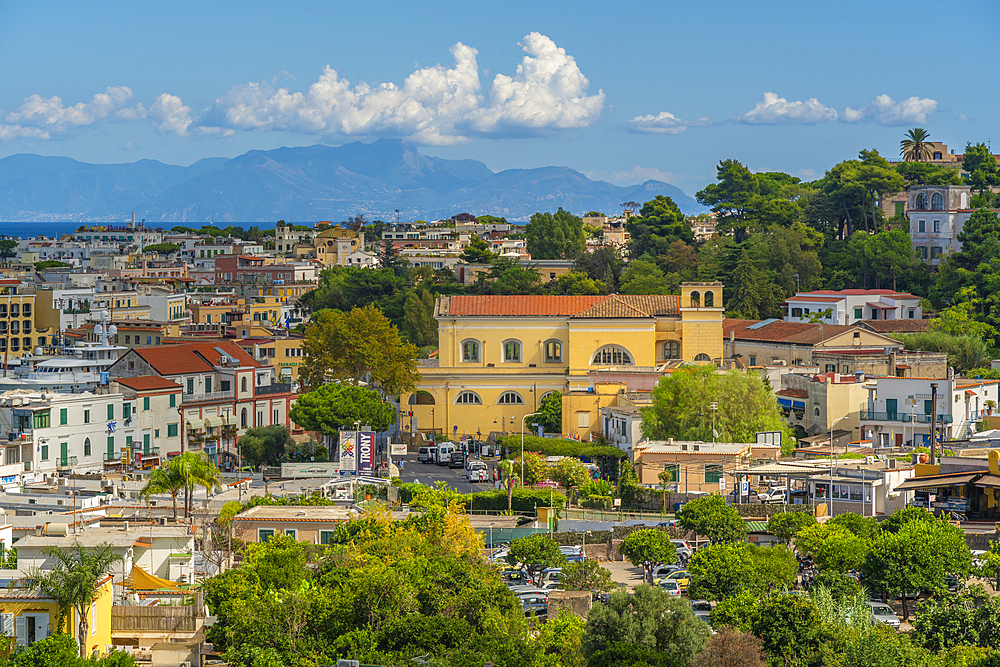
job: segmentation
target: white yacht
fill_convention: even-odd
[[[95,325],[94,331],[99,340],[95,342],[79,342],[74,346],[52,347],[47,349],[38,348],[32,356],[23,357],[20,367],[9,367],[7,375],[0,378],[0,392],[16,389],[21,389],[62,393],[80,393],[93,390],[99,385],[109,383],[108,368],[129,348],[110,344],[110,338],[118,332],[114,325],[105,326],[105,315],[102,311],[101,322]]]

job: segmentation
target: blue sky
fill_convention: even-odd
[[[0,156],[28,152],[102,163],[153,159],[185,165],[207,156],[233,157],[249,150],[319,143],[334,145],[384,136],[410,138],[427,154],[478,159],[495,169],[564,165],[622,185],[659,177],[692,193],[711,180],[718,160],[735,157],[756,170],[782,170],[810,179],[868,146],[894,157],[905,129],[920,125],[953,148],[991,139],[1000,107],[995,79],[1000,11],[993,0],[944,4],[919,1],[839,2],[503,2],[220,2],[122,3],[1,0],[0,21]]]

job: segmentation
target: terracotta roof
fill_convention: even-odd
[[[830,290],[816,290],[812,292],[800,294],[826,295],[859,296],[873,295],[886,296],[892,296],[898,298],[919,298],[911,294],[887,289],[846,289],[838,291]]]
[[[787,299],[786,302],[799,302],[803,301],[814,302],[820,302],[835,303],[840,301],[843,299],[836,297],[831,297],[808,295],[801,296],[794,296]]]
[[[517,295],[513,296],[461,296],[441,297],[438,306],[438,314],[442,316],[486,316],[529,317],[565,317],[574,315],[594,305],[606,297],[598,296],[534,296]]]
[[[542,317],[617,318],[648,318],[660,316],[675,315],[679,314],[679,297],[675,295],[613,295],[604,296],[462,296],[440,297],[437,307],[437,316]]]
[[[679,297],[675,295],[624,295],[612,294],[589,308],[574,315],[575,318],[648,318],[660,316],[679,315]]]
[[[749,328],[760,323],[755,320],[727,319],[724,320],[724,337],[728,339],[732,332],[736,339],[813,345],[855,328],[847,325],[836,325],[800,322],[788,322],[781,320],[776,320],[758,328],[753,329]]]
[[[781,396],[785,396],[797,398],[808,398],[808,392],[804,390],[796,389],[782,389],[777,392],[777,395]]]
[[[118,383],[137,391],[147,391],[167,389],[171,389],[182,390],[181,385],[161,377],[155,376],[137,376],[139,377],[123,378],[116,379]]]
[[[213,370],[219,359],[221,350],[227,355],[238,360],[242,366],[261,367],[245,350],[231,340],[216,340],[209,342],[180,344],[165,346],[133,349],[129,354],[136,354],[152,366],[160,375],[167,376],[188,373],[208,372]],[[121,359],[113,365],[121,363]]]
[[[925,331],[929,324],[930,320],[924,319],[892,319],[888,320],[868,320],[858,323],[861,325],[873,331],[880,333],[887,333],[920,332]]]

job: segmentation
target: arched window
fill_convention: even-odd
[[[701,305],[701,297],[699,291],[692,291],[690,294],[690,306],[698,309]]]
[[[916,195],[915,204],[915,208],[918,210],[928,210],[927,198],[925,194],[920,193]]]
[[[665,341],[663,349],[663,359],[676,359],[680,358],[680,343],[677,341]]]
[[[558,340],[549,340],[544,343],[545,362],[562,362],[562,342]]]
[[[695,361],[700,362],[711,361],[711,359],[707,354],[703,353],[699,353],[694,359]]]
[[[931,210],[939,211],[944,209],[943,202],[943,196],[939,193],[934,193],[931,198]]]
[[[552,395],[560,395],[558,391],[553,390],[544,393],[540,396],[539,401],[543,400],[549,396]]]
[[[241,411],[241,427],[246,429],[247,425],[247,410],[248,409],[244,408]]]
[[[503,342],[503,360],[506,362],[521,362],[522,358],[521,351],[521,342],[517,340],[509,340]]]
[[[462,362],[480,362],[480,345],[479,341],[470,339],[462,342]]]
[[[705,294],[704,303],[705,307],[714,307],[714,292],[708,290]]]
[[[814,409],[814,416],[819,417],[820,415],[820,409],[817,405]]]
[[[244,375],[241,380],[241,391],[246,393],[247,389],[247,379]]]
[[[633,361],[629,352],[620,346],[614,345],[609,345],[601,348],[595,353],[592,362],[593,365],[633,365]]]
[[[433,395],[426,391],[422,390],[418,390],[412,394],[409,399],[409,405],[434,405],[435,401]]]
[[[479,395],[471,391],[461,391],[456,398],[456,404],[463,404],[482,405],[482,400]]]
[[[512,391],[502,393],[498,400],[498,405],[524,405],[524,400],[519,393]]]

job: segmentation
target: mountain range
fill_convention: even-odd
[[[0,221],[101,221],[126,219],[134,210],[137,218],[164,223],[274,221],[280,219],[297,222],[339,221],[358,214],[389,220],[398,211],[400,219],[441,219],[463,212],[495,215],[522,222],[538,211],[554,211],[558,206],[580,215],[593,210],[613,215],[624,201],[645,202],[661,194],[671,197],[684,213],[698,213],[707,210],[675,186],[655,180],[624,187],[590,179],[567,166],[494,171],[478,160],[453,160],[424,155],[413,145],[402,140],[382,139],[368,144],[357,142],[335,147],[319,145],[249,152],[234,158],[205,158],[185,168],[147,159],[127,164],[89,164],[67,158],[19,154],[0,159]]]

